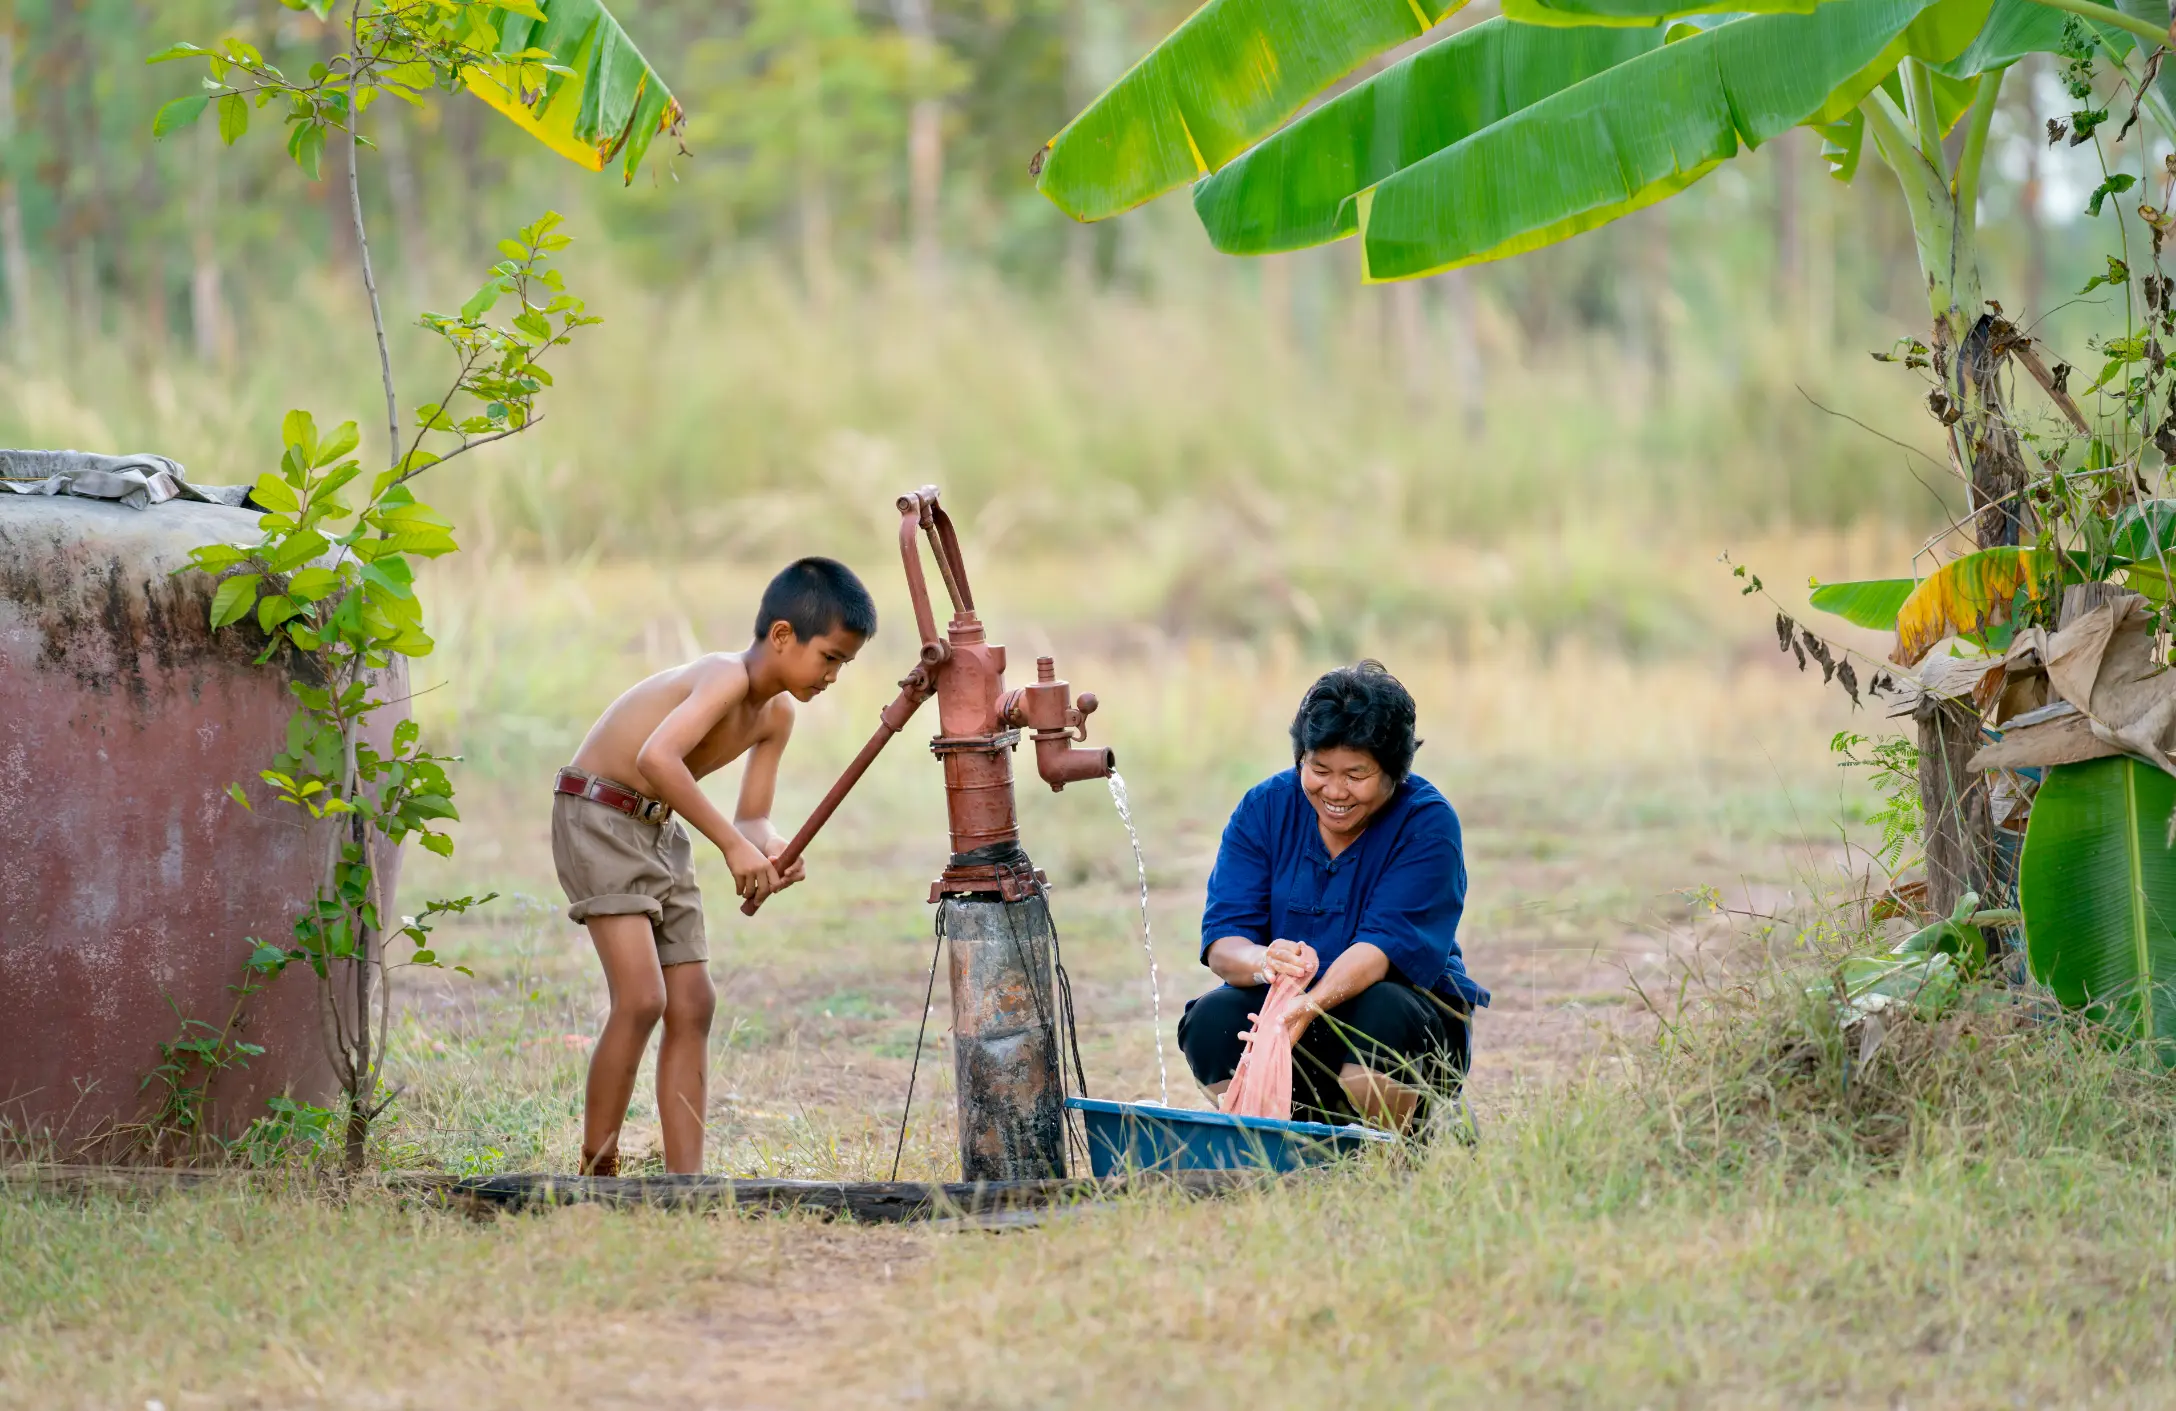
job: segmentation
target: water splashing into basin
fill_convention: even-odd
[[[1114,770],[1108,777],[1107,783],[1119,816],[1129,836],[1137,866],[1143,947],[1147,956],[1152,1005],[1152,1022],[1157,1054],[1160,1100],[1164,1105],[1169,1106],[1168,1078],[1165,1063],[1161,1024],[1160,979],[1153,949],[1149,909],[1148,882],[1144,856],[1131,811],[1125,783],[1121,774]]]

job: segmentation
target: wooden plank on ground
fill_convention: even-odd
[[[433,1194],[451,1202],[512,1208],[544,1204],[591,1203],[681,1209],[813,1210],[877,1223],[979,1215],[1107,1200],[1118,1193],[1159,1189],[1206,1195],[1258,1184],[1269,1178],[1255,1171],[1189,1171],[1122,1178],[965,1183],[889,1182],[837,1182],[691,1175],[628,1177],[592,1177],[523,1174],[465,1177],[405,1173],[388,1178],[397,1187]]]
[[[395,1190],[478,1211],[579,1204],[688,1210],[807,1210],[865,1221],[890,1223],[926,1219],[991,1223],[1000,1214],[1106,1202],[1118,1195],[1159,1190],[1208,1195],[1260,1185],[1279,1178],[1257,1170],[1142,1173],[1128,1177],[972,1183],[890,1182],[837,1182],[695,1175],[606,1177],[527,1173],[464,1177],[428,1172],[383,1172],[364,1178]],[[228,1185],[307,1190],[337,1184],[333,1178],[232,1169],[26,1164],[0,1169],[0,1187],[70,1194],[151,1195]]]

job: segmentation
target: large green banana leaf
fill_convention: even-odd
[[[2171,813],[2176,811],[2176,778],[2135,760],[2117,757],[2051,768],[2034,801],[2019,870],[2019,893],[2030,969],[2065,1006],[2085,1010],[2129,1035],[2153,1044],[2165,1062],[2176,1055],[2176,860],[2168,840]]]
[[[2111,529],[2107,554],[2119,564],[2176,560],[2176,500],[2158,498],[2141,501],[2126,507],[2118,516]]]
[[[2002,67],[2033,53],[2059,53],[2067,13],[2033,0],[1994,0],[1983,27],[1967,46],[1950,59],[1932,64],[1936,72],[1960,80]],[[2136,42],[2128,32],[2113,27],[2094,25],[2094,30],[2120,55],[2128,55]]]
[[[1832,0],[1810,14],[1755,15],[1723,24],[1631,59],[1526,108],[1355,195],[1364,270],[1370,280],[1409,278],[1540,248],[1668,198],[1739,152],[1804,123],[1832,122],[1852,109],[1911,51],[1948,59],[1965,46],[1984,23],[1988,0]]]
[[[1102,220],[1215,171],[1276,130],[1328,86],[1374,55],[1416,38],[1467,3],[1463,0],[1209,0],[1045,145],[1037,159],[1038,189],[1078,220]],[[1811,11],[1820,0],[1507,0],[1506,17],[1531,24],[1657,27],[1677,18],[1717,13],[1750,14]],[[1970,39],[1980,23],[1977,18],[1940,53],[1945,59]],[[1942,0],[1944,6],[1985,7],[1987,0]]]
[[[1996,547],[1958,557],[1925,580],[1889,579],[1822,584],[1811,593],[1810,605],[1860,626],[1899,632],[1899,660],[1914,661],[1948,635],[1974,636],[2009,611],[2019,591],[2036,598],[2058,581],[2080,582],[2094,571],[2126,574],[2129,585],[2164,601],[2170,595],[2170,572],[2176,569],[2176,499],[2149,499],[2126,507],[2114,521],[2106,547],[2096,555],[2077,553],[2058,556],[2033,548]]]
[[[1663,44],[1661,30],[1594,27],[1579,29],[1547,28],[1495,18],[1426,48],[1317,108],[1195,186],[1195,210],[1219,251],[1255,254],[1299,248],[1346,237],[1356,229],[1356,209],[1347,197],[1541,99]]]
[[[1824,583],[1812,591],[1808,603],[1816,609],[1839,616],[1857,626],[1877,630],[1894,631],[1900,609],[1918,585],[1911,578]]]
[[[540,85],[526,92],[511,64],[478,65],[465,73],[470,90],[555,151],[594,171],[601,171],[616,157],[623,157],[624,180],[630,182],[654,135],[674,128],[683,117],[680,105],[600,0],[534,0],[542,19],[507,12],[502,20],[499,52],[516,54],[535,49],[550,54],[552,64],[571,73],[543,72]]]
[[[1502,17],[1521,24],[1566,27],[1604,26],[1617,27],[1657,27],[1677,18],[1704,14],[1809,13],[1826,0],[1760,0],[1756,3],[1745,3],[1741,0],[1676,0],[1665,9],[1654,0],[1501,0]]]
[[[1097,220],[1123,212],[1218,168],[1290,118],[1317,93],[1377,53],[1414,39],[1464,4],[1466,0],[1209,0],[1048,143],[1039,158],[1038,188],[1059,207],[1080,220]]]
[[[2149,110],[2166,131],[2176,123],[2176,78],[2170,64],[2163,62],[2145,99]],[[2147,21],[2165,32],[2170,26],[2171,16],[2168,0],[2115,0],[2116,8],[2130,15]],[[2102,33],[2118,55],[2128,55],[2133,42],[2128,32],[2102,29]],[[2119,44],[2109,37],[2113,34],[2122,34],[2124,42]]]

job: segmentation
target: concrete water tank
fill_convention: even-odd
[[[256,513],[178,500],[141,509],[89,499],[0,495],[0,1146],[82,1155],[143,1112],[153,1095],[142,1084],[183,1015],[223,1022],[252,937],[289,944],[293,917],[310,898],[310,859],[323,857],[324,837],[267,798],[257,776],[281,747],[294,703],[285,666],[252,664],[265,639],[253,626],[209,630],[210,579],[195,571],[176,574],[194,545],[254,539]],[[214,1126],[231,1135],[264,1111],[264,1099],[281,1091],[324,1104],[337,1090],[321,1036],[314,977],[297,965],[247,1005],[241,1036],[268,1051],[212,1087]],[[224,792],[235,781],[249,787],[257,811],[243,811]],[[385,710],[372,734],[389,732],[396,712]]]

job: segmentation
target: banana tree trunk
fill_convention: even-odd
[[[1979,548],[2017,544],[2023,524],[2024,457],[2000,391],[1999,372],[2005,353],[1993,339],[1995,323],[1983,297],[1976,237],[1978,186],[1987,135],[2004,74],[1987,72],[1963,121],[1963,139],[1955,173],[1950,173],[1934,113],[1931,79],[1914,61],[1906,61],[1908,115],[1877,91],[1862,107],[1877,150],[1904,190],[1929,299],[1932,364],[1939,381],[1928,397],[1928,408],[1946,428],[1953,467],[1968,488],[1974,539]],[[1964,767],[1981,739],[1978,715],[1968,704],[1927,696],[1915,711],[1920,752],[1919,787],[1924,811],[1928,907],[1945,916],[1967,890],[1990,898],[1998,875],[1986,777]]]

